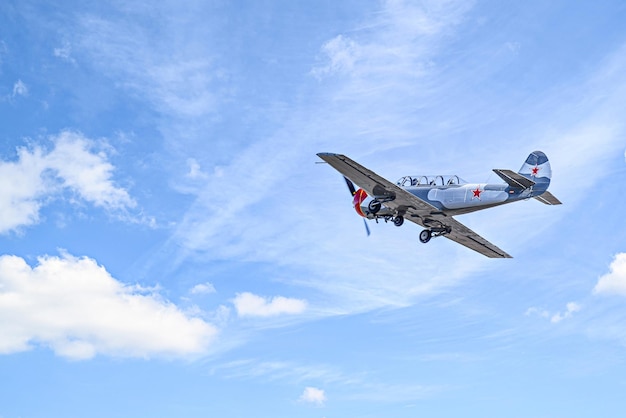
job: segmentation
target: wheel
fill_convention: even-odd
[[[430,230],[426,229],[425,229],[420,233],[419,238],[422,243],[426,243],[430,240],[432,236],[432,232]]]
[[[375,214],[380,211],[382,204],[376,200],[369,201],[368,208],[371,214]]]
[[[399,227],[403,224],[404,220],[405,219],[401,216],[396,216],[393,220],[394,225],[398,227]]]

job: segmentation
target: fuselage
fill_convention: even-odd
[[[533,179],[538,182],[531,188],[515,187],[505,183],[492,184],[486,183],[469,183],[454,175],[440,175],[436,176],[404,176],[395,183],[403,189],[448,215],[454,216],[531,198],[540,195],[546,191],[550,180],[544,182],[539,179]],[[366,195],[359,199],[355,199],[355,208],[360,215],[370,218],[376,217],[369,209],[368,205],[372,198]],[[385,208],[376,215],[386,215]]]
[[[538,179],[534,179],[537,183],[531,188],[514,187],[505,183],[492,184],[486,183],[468,183],[454,175],[440,176],[404,176],[396,184],[407,191],[452,216],[471,212],[537,196],[546,191],[550,180],[544,182]]]
[[[456,185],[438,186],[427,185],[421,186],[412,186],[402,187],[408,192],[429,203],[440,210],[452,216],[471,212],[508,203],[522,199],[527,199],[531,197],[531,191],[519,188],[515,189],[506,184],[465,183]]]

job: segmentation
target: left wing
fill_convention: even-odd
[[[345,155],[328,153],[319,153],[318,156],[342,174],[349,178],[366,191],[371,196],[381,199],[392,199],[384,202],[384,205],[396,211],[407,219],[425,228],[442,227],[451,231],[443,235],[447,238],[491,258],[512,258],[511,256],[476,233],[440,210],[436,207],[401,188],[354,161]]]
[[[318,156],[325,161],[342,174],[350,179],[360,187],[364,189],[370,196],[383,200],[388,199],[392,199],[383,203],[384,205],[400,212],[404,212],[411,208],[421,214],[427,214],[440,210],[429,203],[424,201],[409,193],[395,184],[378,175],[372,171],[362,166],[344,155],[328,153],[319,153]]]

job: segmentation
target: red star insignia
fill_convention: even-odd
[[[537,175],[539,170],[541,169],[537,166],[536,166],[532,168],[531,171],[533,177]]]
[[[480,195],[482,192],[478,186],[477,189],[472,191],[473,192],[473,196],[472,199],[474,198],[478,198],[480,201]]]

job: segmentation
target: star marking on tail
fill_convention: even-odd
[[[536,177],[538,173],[541,169],[537,166],[536,166],[531,169],[531,175],[534,177]]]

